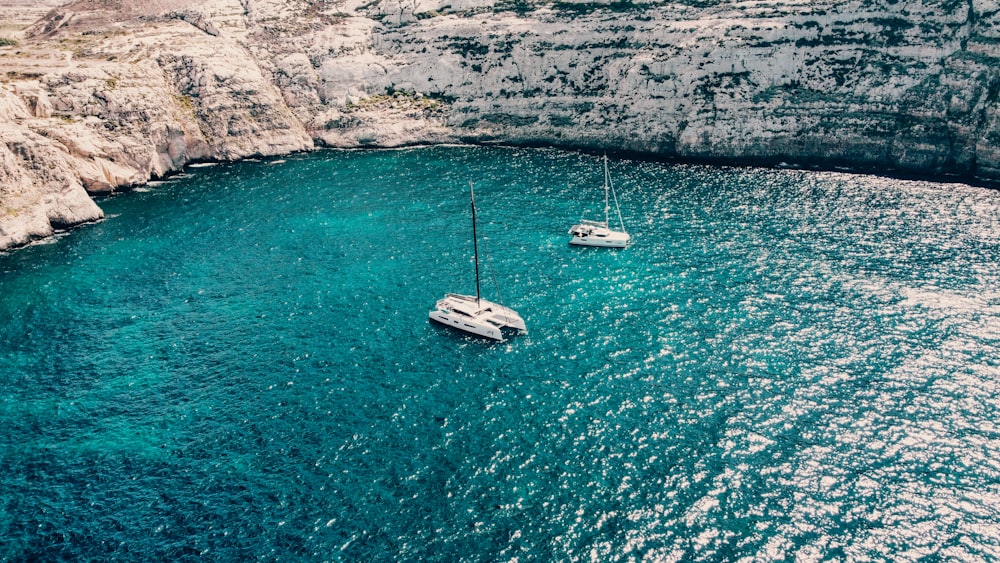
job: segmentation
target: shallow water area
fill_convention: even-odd
[[[601,160],[598,156],[547,150],[440,147],[395,151],[327,152],[199,168],[166,183],[100,202],[108,218],[57,240],[0,257],[0,413],[7,429],[0,442],[0,560],[176,560],[200,555],[215,560],[565,560],[920,559],[992,560],[1000,556],[1000,398],[1000,193],[973,187],[822,172],[702,167],[617,159],[608,162],[633,246],[622,250],[572,247],[566,230],[583,215],[596,219],[603,209]],[[474,293],[468,182],[475,182],[485,297],[514,308],[525,318],[529,332],[492,345],[428,322],[427,313],[445,292]]]

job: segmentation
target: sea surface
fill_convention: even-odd
[[[394,151],[319,152],[276,160],[191,168],[182,177],[99,202],[108,218],[48,243],[0,255],[0,561],[997,561],[1000,544],[1000,192],[975,187],[826,172],[708,167],[611,158],[609,166],[633,245],[623,250],[571,247],[567,230],[577,219],[603,213],[601,155],[545,150],[441,147]],[[469,182],[475,183],[484,295],[520,311],[529,331],[498,344],[476,339],[428,321],[428,313],[444,292],[475,292]]]

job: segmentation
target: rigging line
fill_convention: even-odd
[[[486,268],[488,269],[490,277],[493,283],[497,296],[498,304],[503,307],[505,307],[499,285],[496,278],[495,271],[492,262],[492,257],[487,245],[487,238],[484,234],[482,242],[483,252],[486,258]],[[503,311],[504,318],[509,322],[509,318],[506,313],[506,311]],[[478,273],[477,275],[477,285],[478,283]]]
[[[488,249],[485,235],[483,238],[483,252],[486,256],[487,268],[488,269],[496,292],[499,305],[504,306],[504,303],[496,277],[495,272],[495,268],[493,267],[491,254]],[[504,318],[509,321],[509,318],[504,311]]]
[[[606,168],[607,181],[611,189],[612,196],[613,196],[619,223],[621,227],[623,232],[627,232],[620,211],[619,204],[617,198],[616,191],[614,188],[613,183],[611,179],[610,174]]]
[[[474,250],[475,257],[476,277],[477,299],[477,305],[480,301],[480,277],[478,243],[478,238],[476,228],[476,211],[474,195],[474,183],[469,181],[472,214]],[[492,265],[492,259],[486,244],[486,238],[484,235],[483,240],[483,253],[486,257],[488,269],[496,291],[499,305],[504,306],[502,298],[495,274],[495,270]],[[504,310],[503,314],[505,319],[509,322],[509,318]]]

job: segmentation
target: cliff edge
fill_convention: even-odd
[[[0,1],[0,249],[20,246],[72,225],[101,219],[101,210],[91,199],[178,171],[191,162],[284,154],[319,147],[385,147],[448,142],[531,144],[635,152],[688,159],[831,166],[988,181],[1000,180],[1000,0],[795,1],[684,1],[374,0],[171,0]]]

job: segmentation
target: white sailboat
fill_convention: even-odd
[[[507,307],[481,298],[478,244],[476,230],[476,212],[473,185],[470,183],[476,282],[476,296],[446,293],[444,297],[436,302],[436,308],[429,313],[429,320],[469,333],[499,341],[504,341],[503,329],[510,329],[522,332],[526,331],[525,322],[517,312]]]
[[[606,154],[604,158],[604,186],[605,196],[604,221],[598,221],[582,219],[568,231],[573,237],[569,242],[574,245],[619,248],[625,248],[630,243],[630,236],[626,231],[622,220],[617,198],[609,173]],[[610,208],[609,193],[613,199],[621,231],[612,230],[609,226],[609,212]]]

